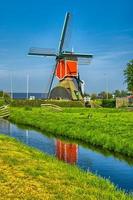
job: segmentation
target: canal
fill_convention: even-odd
[[[100,149],[96,149],[91,147],[86,146],[83,144],[79,144],[78,142],[74,142],[50,136],[47,135],[49,134],[42,133],[36,130],[33,130],[26,127],[20,127],[6,120],[0,119],[0,133],[3,134],[13,137],[29,146],[35,147],[36,148],[43,152],[56,157],[56,158],[72,165],[76,165],[87,172],[91,172],[101,176],[108,179],[120,188],[125,190],[129,192],[133,192],[133,159],[129,158],[124,158],[120,156],[111,154]]]

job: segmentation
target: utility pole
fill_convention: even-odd
[[[27,98],[28,100],[29,88],[29,74],[27,74]]]
[[[106,73],[105,72],[105,76],[106,86],[106,99],[108,99],[108,92],[109,94],[108,89],[108,77]]]
[[[11,99],[13,99],[13,84],[12,81],[13,83],[12,78],[12,73],[11,71],[10,78],[10,91]]]
[[[4,90],[3,88],[2,98],[4,99]]]

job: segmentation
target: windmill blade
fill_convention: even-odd
[[[33,47],[29,49],[29,51],[28,55],[33,55],[36,56],[34,55],[39,56],[57,56],[56,51],[54,49],[40,48]]]
[[[61,53],[63,49],[64,44],[66,35],[68,28],[68,27],[70,21],[71,15],[69,12],[67,13],[66,14],[63,27],[60,40],[59,45],[59,53]]]
[[[53,70],[50,82],[47,96],[48,100],[50,98],[50,94],[53,82],[56,70],[58,64],[57,60]]]
[[[91,60],[91,58],[83,58],[79,57],[78,60],[78,64],[81,65],[86,65],[90,64]]]
[[[91,63],[90,62],[93,57],[93,55],[89,54],[83,54],[77,53],[67,52],[63,52],[61,56],[72,60],[77,60],[78,62],[78,64],[82,65],[86,65]]]
[[[93,58],[93,55],[91,54],[86,54],[74,53],[73,55],[79,58]]]
[[[76,57],[74,58],[93,58],[93,55],[89,54],[85,54],[75,53],[69,52],[71,53],[67,52],[63,52],[62,55],[62,56],[66,57],[67,56],[72,58]]]

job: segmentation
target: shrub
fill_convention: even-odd
[[[43,104],[52,104],[57,105],[61,107],[82,107],[85,105],[80,101],[73,101],[57,100],[44,100],[40,99],[32,100],[17,99],[13,99],[11,103],[11,106],[16,107],[30,106],[33,107],[40,107],[42,103]]]
[[[102,106],[101,104],[102,107],[113,108],[116,106],[116,101],[113,99],[103,99],[102,102]]]
[[[41,100],[31,100],[17,99],[13,99],[12,103],[11,101],[11,106],[18,107],[28,107],[26,106],[30,107],[28,106],[37,107],[42,106],[40,105],[44,102]]]
[[[8,93],[4,93],[4,99],[6,104],[10,104],[11,102],[11,98],[9,94]]]

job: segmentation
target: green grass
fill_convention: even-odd
[[[70,166],[36,150],[30,147],[28,147],[20,143],[15,140],[3,135],[0,135],[0,198],[2,200],[18,199],[31,200],[42,200],[46,199],[59,200],[67,199],[74,200],[82,199],[91,200],[128,200],[133,199],[132,195],[128,195],[122,191],[118,190],[115,186],[108,181],[96,176],[91,173],[86,173],[80,170],[74,166]]]
[[[97,109],[75,108],[64,108],[62,112],[57,112],[51,109],[45,108],[32,108],[28,110],[24,108],[11,108],[11,114],[10,118],[13,122],[24,125],[29,125],[38,128],[43,131],[51,133],[58,136],[64,136],[69,138],[78,140],[98,146],[101,146],[102,148],[133,157],[133,113],[125,110],[109,109]]]

